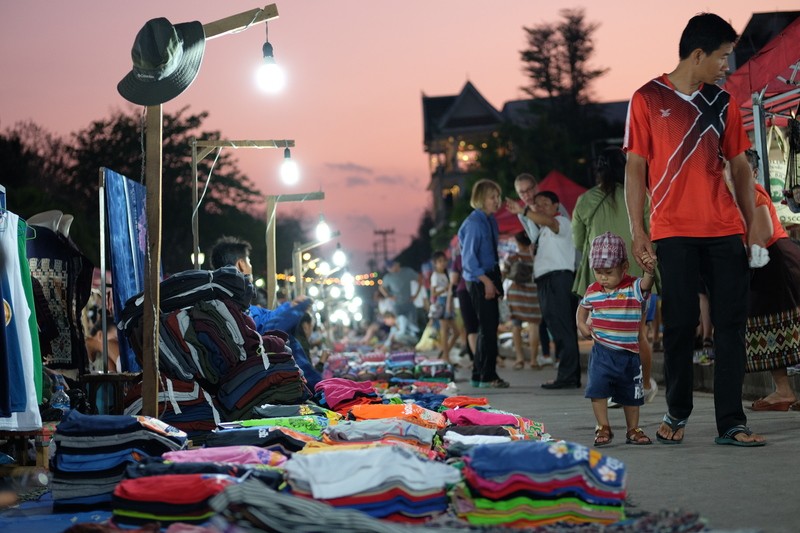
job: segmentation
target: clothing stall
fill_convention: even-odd
[[[27,222],[8,209],[5,187],[0,186],[0,296],[3,312],[3,326],[0,330],[0,439],[13,444],[18,455],[23,456],[27,453],[27,440],[40,434],[42,421],[38,407],[42,397],[41,364],[34,300],[26,251],[26,241],[29,230]]]
[[[753,131],[754,147],[760,156],[759,171],[759,180],[770,193],[783,226],[800,224],[800,213],[793,213],[783,201],[786,189],[792,184],[784,183],[785,175],[772,175],[769,153],[773,138],[781,137],[784,141],[783,155],[785,159],[789,149],[784,136],[775,130],[785,129],[794,116],[800,104],[800,53],[797,44],[800,39],[800,18],[797,18],[727,78],[723,86],[732,95],[742,108],[742,115],[746,129]]]

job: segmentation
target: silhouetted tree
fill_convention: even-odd
[[[605,74],[609,69],[592,69],[588,64],[594,51],[592,36],[600,25],[596,23],[586,23],[583,9],[564,9],[559,12],[563,20],[557,24],[545,23],[530,27],[522,27],[526,33],[529,47],[521,52],[521,57],[525,65],[523,69],[529,78],[529,84],[522,89],[533,98],[547,97],[555,104],[559,104],[575,109],[590,102],[590,83]]]
[[[47,209],[57,209],[75,215],[71,236],[90,259],[99,263],[99,168],[105,167],[147,185],[144,174],[143,117],[116,111],[110,118],[92,122],[88,127],[72,134],[69,143],[31,123],[20,124],[0,137],[0,151],[4,164],[0,169],[0,182],[7,186],[12,208],[24,218]],[[185,107],[173,114],[164,114],[162,161],[162,262],[167,273],[190,268],[192,199],[191,154],[190,138],[207,139],[221,138],[219,131],[204,131],[200,129],[208,113],[191,114]],[[197,164],[201,186],[211,173],[211,180],[199,212],[201,250],[208,250],[221,235],[234,235],[249,240],[253,246],[255,273],[264,272],[266,252],[265,236],[266,224],[262,197],[248,178],[240,173],[230,153],[223,151],[217,158],[214,153]],[[301,221],[283,215],[276,225],[278,271],[291,267],[291,242],[307,240]]]
[[[598,139],[621,135],[621,131],[612,128],[599,113],[591,98],[591,83],[608,71],[588,66],[594,51],[593,35],[598,27],[596,23],[587,23],[582,9],[565,9],[560,12],[561,20],[555,23],[546,23],[524,28],[529,46],[519,53],[530,82],[522,89],[532,97],[527,108],[515,122],[508,122],[501,127],[498,136],[487,140],[488,147],[480,153],[479,162],[485,176],[496,179],[507,193],[513,192],[513,178],[521,172],[528,172],[541,179],[551,170],[556,169],[583,185],[591,185],[591,144]]]

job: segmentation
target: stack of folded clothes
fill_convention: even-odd
[[[310,397],[311,393],[287,343],[288,335],[281,331],[270,331],[263,335],[257,332],[253,320],[246,312],[253,294],[252,284],[235,268],[227,267],[212,271],[189,271],[175,274],[161,283],[161,311],[159,334],[159,369],[163,392],[159,397],[161,413],[178,427],[191,431],[193,440],[210,431],[222,421],[232,421],[250,417],[253,407],[264,403],[289,404],[301,402]],[[128,300],[118,326],[126,335],[141,362],[143,331],[142,297],[138,295]],[[138,388],[131,391],[126,401],[130,412],[138,412],[141,394]]]
[[[230,485],[246,477],[256,478],[276,490],[283,482],[283,472],[280,467],[287,461],[286,456],[254,446],[228,446],[224,447],[172,451],[164,453],[160,459],[153,459],[127,469],[125,477],[114,490],[113,509],[115,521],[124,524],[141,524],[156,521],[166,524],[176,522],[198,523],[206,521],[213,514],[208,505],[208,499]]]
[[[165,524],[181,522],[189,524],[197,524],[205,522],[216,513],[209,508],[208,500],[221,492],[227,487],[240,482],[241,478],[224,474],[202,473],[191,473],[187,474],[169,474],[141,477],[122,480],[115,488],[113,494],[113,518],[116,523],[137,525],[158,522]]]
[[[247,427],[237,426],[239,427],[221,428],[209,434],[205,440],[206,448],[234,445],[253,445],[267,450],[279,452],[288,457],[304,448],[308,443],[316,441],[315,437],[283,426],[267,426]]]
[[[315,387],[315,401],[320,405],[341,414],[347,414],[352,406],[364,404],[382,403],[382,399],[369,381],[365,382],[356,382],[342,378],[331,378],[320,381]]]
[[[183,449],[187,442],[187,434],[157,419],[142,416],[110,415],[85,415],[73,410],[57,426],[53,441],[57,447],[50,466],[52,473],[51,488],[56,511],[85,507],[97,508],[109,503],[114,488],[121,479],[127,466],[148,457],[157,457],[166,452]]]
[[[547,435],[543,424],[521,416],[487,407],[466,407],[446,410],[441,413],[446,417],[449,423],[454,426],[463,426],[500,425],[512,428],[532,440],[549,440],[549,435]]]
[[[456,513],[473,524],[484,526],[502,525],[516,527],[533,527],[560,522],[579,524],[592,523],[610,524],[624,519],[625,481],[625,468],[623,463],[579,444],[564,442],[523,441],[477,445],[465,453],[464,481],[455,488],[453,501]]]
[[[324,429],[322,433],[322,442],[332,445],[357,444],[366,444],[372,442],[380,442],[384,444],[400,443],[417,450],[421,454],[434,458],[436,454],[432,452],[433,440],[437,430],[397,418],[380,419],[357,421],[341,421]]]
[[[208,432],[214,430],[221,421],[220,416],[209,393],[202,388],[196,381],[191,382],[169,379],[162,375],[160,382],[158,397],[158,409],[159,419],[187,433],[194,444],[198,444]],[[134,385],[127,394],[124,403],[126,415],[139,415],[142,409],[141,382]]]
[[[452,466],[425,458],[404,447],[384,446],[339,450],[335,445],[310,453],[302,452],[294,454],[285,465],[287,480],[293,494],[318,500],[333,506],[359,510],[373,517],[388,520],[413,523],[426,521],[446,511],[448,507],[447,489],[461,479],[459,471]]]
[[[248,355],[247,359],[231,367],[221,379],[216,395],[217,403],[225,419],[231,421],[249,418],[254,407],[265,403],[280,404],[295,404],[308,399],[310,395],[300,371],[287,344],[288,337],[286,333],[275,330],[263,335],[263,357]]]
[[[413,352],[398,352],[396,353],[391,353],[386,359],[386,363],[387,371],[397,378],[405,378],[409,379],[415,377],[414,373],[416,362],[416,354]]]

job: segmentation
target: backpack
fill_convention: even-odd
[[[528,263],[519,260],[514,262],[510,266],[508,276],[513,282],[527,284],[533,281],[533,267]]]

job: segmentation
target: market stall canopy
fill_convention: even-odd
[[[504,203],[499,210],[495,214],[495,218],[497,222],[500,235],[513,235],[521,231],[524,229],[517,215],[513,214],[506,208]]]
[[[777,125],[786,126],[786,117],[790,115],[790,110],[795,109],[800,101],[800,46],[800,18],[797,18],[764,46],[745,63],[729,76],[723,86],[734,98],[742,108],[745,125],[748,130],[753,129],[752,94],[764,92],[762,99],[766,112]]]
[[[586,188],[578,184],[557,170],[552,170],[544,179],[537,184],[537,192],[546,191],[551,191],[558,195],[560,202],[564,206],[571,217],[574,208],[578,197],[586,191]]]

